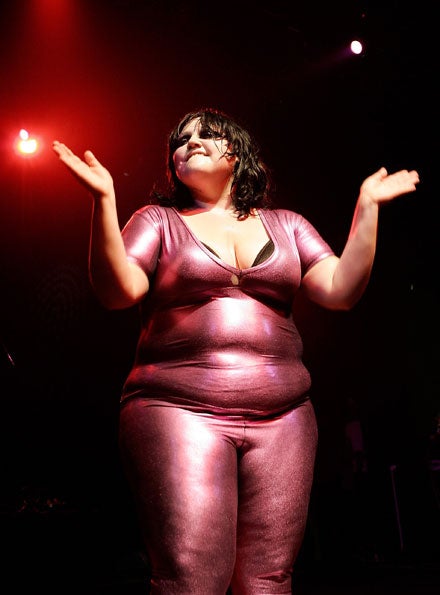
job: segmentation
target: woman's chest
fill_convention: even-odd
[[[154,279],[154,294],[159,303],[184,304],[192,300],[198,301],[229,294],[232,291],[242,291],[258,299],[269,300],[289,305],[301,281],[301,266],[296,244],[285,230],[275,227],[262,217],[264,225],[252,227],[246,237],[238,236],[231,229],[231,237],[227,240],[219,233],[207,233],[206,229],[199,227],[200,237],[196,233],[196,228],[188,227],[186,221],[176,211],[168,218],[168,224],[162,228],[161,247]],[[264,251],[255,265],[255,256],[268,242],[268,237],[273,241],[272,250]],[[226,261],[229,246],[233,248],[233,259]],[[252,250],[245,252],[246,242],[251,244]],[[222,252],[222,254],[214,254],[212,250]]]
[[[223,262],[238,269],[246,269],[251,268],[258,254],[271,238],[259,216],[250,216],[246,219],[240,220],[230,214],[218,215],[207,213],[181,217],[194,237],[207,248],[213,252]]]

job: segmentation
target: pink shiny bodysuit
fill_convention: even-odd
[[[120,443],[127,476],[132,487],[151,567],[151,594],[224,595],[230,585],[234,595],[290,594],[292,567],[303,538],[312,481],[317,436],[315,416],[308,395],[311,377],[302,362],[302,342],[292,318],[292,303],[302,277],[312,265],[334,253],[305,218],[287,209],[258,211],[274,251],[248,269],[240,270],[222,261],[194,235],[176,209],[150,205],[136,212],[122,231],[129,260],[139,265],[150,278],[150,290],[141,305],[142,327],[134,363],[124,386],[121,402]]]

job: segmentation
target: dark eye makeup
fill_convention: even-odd
[[[225,138],[223,134],[208,127],[203,127],[199,133],[199,137],[203,139],[210,139],[210,138],[218,140]],[[178,137],[175,142],[175,147],[177,148],[186,144],[191,137],[191,134],[185,134]]]

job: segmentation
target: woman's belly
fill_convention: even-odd
[[[238,297],[220,297],[198,304],[157,312],[143,331],[139,341],[135,362],[124,386],[123,399],[137,394],[190,408],[240,414],[263,414],[284,410],[303,397],[310,387],[310,376],[302,361],[302,342],[290,313],[286,313],[243,294]]]

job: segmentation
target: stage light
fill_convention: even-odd
[[[30,136],[28,131],[22,128],[19,132],[18,137],[15,144],[16,151],[19,155],[28,157],[36,154],[40,148],[40,144],[37,138]]]
[[[362,42],[358,40],[353,40],[350,45],[350,49],[352,53],[358,55],[362,53],[364,48]]]

